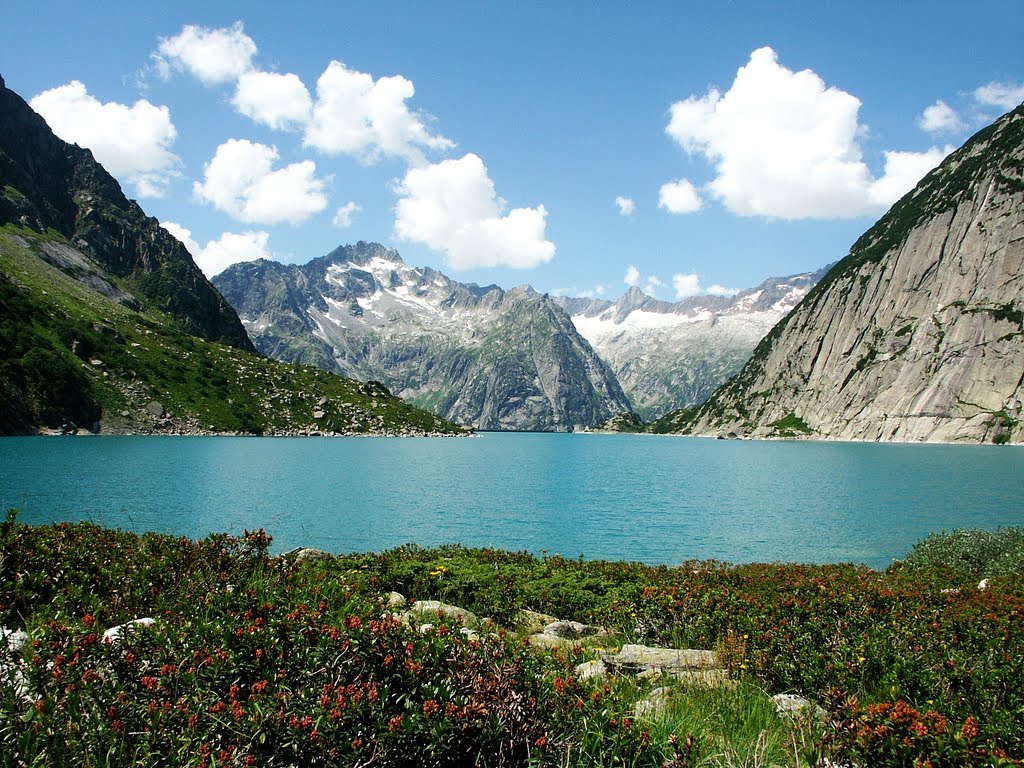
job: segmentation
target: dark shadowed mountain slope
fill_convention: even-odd
[[[102,271],[118,279],[124,290],[113,294],[124,303],[168,312],[196,336],[255,351],[234,311],[206,279],[184,247],[133,201],[127,200],[116,180],[94,159],[90,151],[60,140],[20,96],[7,88],[0,77],[0,224],[16,224],[41,232],[58,232]],[[56,267],[97,287],[112,290],[75,258],[54,248],[39,254]]]

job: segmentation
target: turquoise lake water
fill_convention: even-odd
[[[0,506],[19,509],[22,523],[83,520],[136,531],[160,531],[197,538],[214,532],[264,528],[274,537],[274,552],[307,545],[335,552],[376,551],[410,543],[428,546],[451,543],[585,557],[676,564],[692,558],[734,561],[856,562],[883,569],[929,532],[965,527],[1024,525],[1024,449],[1011,447],[735,441],[631,435],[485,434],[472,438],[375,438],[69,437],[0,438]]]

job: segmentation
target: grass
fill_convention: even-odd
[[[34,252],[47,236],[7,225],[0,230],[0,384],[4,379],[25,395],[24,421],[57,429],[68,423],[88,427],[99,421],[110,431],[152,430],[154,421],[145,415],[144,406],[153,399],[162,404],[180,426],[201,431],[265,434],[306,432],[333,433],[458,432],[462,430],[393,396],[380,384],[355,382],[308,366],[279,363],[231,346],[191,336],[170,316],[154,311],[139,312],[104,297],[38,258]]]
[[[814,432],[805,421],[791,412],[783,418],[769,425],[774,429],[777,436],[784,437],[791,437],[803,435],[809,435]]]
[[[674,567],[560,558],[453,546],[427,550],[414,547],[301,562],[269,555],[270,539],[262,532],[194,541],[152,534],[140,536],[87,524],[28,527],[11,516],[0,527],[0,624],[27,631],[30,640],[17,657],[0,658],[0,751],[9,765],[460,765],[709,767],[814,765],[823,754],[837,762],[870,766],[1019,764],[1024,754],[1024,580],[1019,528],[993,534],[959,533],[954,547],[938,548],[928,539],[886,573],[850,566],[684,564]],[[542,652],[527,647],[513,628],[518,610],[528,608],[610,628],[618,641],[714,649],[731,674],[730,684],[712,689],[629,677],[579,682],[573,668],[599,651],[587,644]],[[495,620],[472,638],[443,616],[426,633],[390,617],[384,602],[393,588],[414,599],[443,599]],[[799,692],[827,711],[822,721],[777,718],[768,693]],[[98,641],[103,629],[145,616],[157,622],[115,646]],[[667,684],[665,716],[637,716],[636,702]],[[20,696],[13,661],[30,692]],[[986,590],[976,588],[979,573],[992,574]]]

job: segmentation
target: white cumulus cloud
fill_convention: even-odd
[[[634,287],[640,286],[641,278],[641,274],[638,268],[634,265],[630,265],[628,268],[624,277],[624,282],[627,286]]]
[[[869,201],[877,207],[887,207],[895,200],[900,198],[956,148],[948,145],[941,149],[933,148],[925,152],[910,152],[888,151],[884,152],[885,162],[885,174],[875,181],[868,190]]]
[[[974,92],[974,97],[978,103],[987,106],[995,106],[1007,111],[1016,108],[1024,99],[1024,85],[1009,83],[994,82],[978,87]]]
[[[738,289],[728,288],[719,284],[713,284],[707,287],[702,286],[699,276],[695,273],[677,273],[671,278],[677,301],[699,295],[733,296],[739,293]]]
[[[229,82],[236,79],[251,68],[251,61],[257,50],[256,44],[245,32],[241,22],[237,22],[229,28],[212,29],[196,25],[185,25],[177,36],[160,39],[157,50],[152,56],[158,72],[167,79],[173,71],[187,71],[206,85]]]
[[[212,160],[205,166],[203,182],[195,182],[192,188],[196,197],[213,205],[239,221],[269,225],[285,222],[295,225],[303,223],[313,215],[325,209],[328,202],[323,190],[326,182],[315,175],[316,165],[311,161],[301,161],[273,171],[273,165],[279,156],[276,148],[245,140],[231,139],[219,146]]]
[[[858,121],[860,100],[837,87],[828,87],[811,69],[794,72],[779,64],[777,55],[769,46],[753,51],[747,64],[739,69],[731,87],[724,95],[716,89],[672,104],[667,134],[689,153],[703,155],[714,167],[715,177],[706,188],[736,215],[789,219],[850,217],[877,212],[903,195],[920,179],[901,176],[874,178],[864,159],[858,139],[866,130]],[[921,160],[917,167],[940,157],[938,150],[918,154]],[[899,168],[909,167],[908,152],[903,152]]]
[[[176,223],[168,221],[160,225],[179,240],[187,249],[196,263],[208,278],[211,278],[232,264],[240,262],[272,258],[267,246],[269,235],[263,231],[252,231],[241,233],[224,233],[216,240],[210,240],[204,248],[193,239],[191,231]]]
[[[629,217],[633,215],[636,208],[636,204],[634,200],[623,196],[617,196],[615,199],[615,204],[617,205],[620,216]]]
[[[702,207],[702,200],[697,190],[688,179],[680,179],[673,181],[667,182],[660,187],[659,194],[659,207],[675,214],[685,214],[699,211]]]
[[[542,204],[534,208],[517,208],[503,214],[504,202],[497,197],[494,186],[481,159],[471,152],[460,159],[449,159],[433,164],[410,168],[397,188],[395,232],[401,239],[423,243],[445,254],[446,262],[454,269],[502,266],[517,268],[532,268],[553,258],[556,246],[545,237],[547,211]]]
[[[43,92],[31,99],[30,106],[43,117],[57,136],[70,143],[76,143],[91,150],[98,161],[116,178],[134,184],[138,197],[161,197],[170,179],[177,175],[178,157],[170,151],[177,135],[167,106],[156,106],[141,98],[131,106],[113,102],[103,103],[88,93],[85,85],[78,80]]]
[[[232,103],[240,113],[273,129],[287,129],[304,126],[310,118],[312,110],[312,99],[308,90],[297,75],[257,71],[249,71],[240,75]]]
[[[696,273],[683,274],[682,273],[673,274],[672,282],[677,300],[681,300],[702,293],[699,277]]]
[[[354,215],[362,210],[362,207],[353,201],[349,201],[337,210],[333,219],[333,224],[340,228],[348,228],[352,223]]]
[[[939,100],[925,109],[919,119],[918,124],[921,129],[931,134],[946,133],[953,133],[963,130],[965,125],[958,112],[943,100]]]
[[[422,149],[445,150],[455,146],[451,139],[430,133],[423,116],[410,110],[406,103],[415,93],[413,82],[401,76],[383,77],[376,80],[369,74],[349,69],[340,61],[332,61],[318,80],[311,119],[306,130],[304,144],[328,153],[353,155],[366,162],[372,162],[382,156],[398,156],[416,164],[424,163]]]

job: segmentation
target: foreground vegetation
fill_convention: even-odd
[[[672,568],[450,547],[428,550],[414,547],[306,561],[269,555],[270,539],[261,531],[238,538],[218,534],[199,542],[152,534],[140,536],[86,524],[29,527],[12,516],[0,528],[0,625],[27,631],[29,640],[15,657],[0,640],[0,759],[6,765],[489,765],[700,766],[815,765],[825,756],[853,766],[1019,765],[1024,753],[1024,534],[1019,530],[931,537],[884,574],[855,566],[687,564]],[[638,717],[633,704],[665,680],[578,681],[573,668],[595,650],[577,646],[545,652],[529,647],[513,629],[522,607],[612,628],[608,644],[628,642],[714,649],[731,672],[732,684],[711,689],[676,684],[664,717]],[[423,632],[392,615],[385,602],[391,589],[413,598],[445,600],[494,619],[471,635],[449,618],[430,617],[433,628]],[[791,720],[778,717],[767,693],[800,692],[825,711]],[[111,644],[101,641],[104,629],[144,616],[157,620]]]

